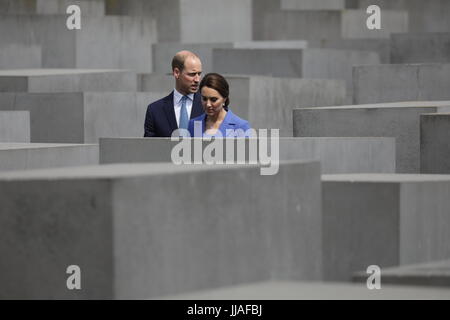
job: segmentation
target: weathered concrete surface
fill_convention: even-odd
[[[112,92],[90,92],[82,93],[0,93],[0,108],[4,110],[25,110],[30,112],[31,124],[31,142],[48,143],[98,143],[99,137],[142,137],[144,133],[145,112],[149,103],[159,98],[152,93]]]
[[[307,42],[302,40],[297,40],[293,41],[246,41],[232,42],[210,43],[190,43],[168,42],[157,43],[152,45],[153,55],[153,72],[158,73],[171,73],[171,62],[175,53],[182,50],[189,50],[196,53],[201,59],[204,74],[214,71],[213,62],[213,49],[222,48],[235,48],[258,49],[277,49],[302,49],[307,48]]]
[[[288,10],[273,10],[265,10],[259,11],[259,18],[260,20],[254,28],[254,40],[299,40],[340,39],[355,39],[360,38],[365,39],[369,38],[380,39],[388,39],[391,33],[399,33],[408,32],[408,14],[403,11],[397,11],[383,10],[383,28],[379,30],[369,30],[366,26],[366,21],[368,16],[365,10],[322,10],[318,11]]]
[[[253,128],[269,129],[274,128],[280,129],[280,136],[292,137],[292,108],[299,106],[323,106],[332,105],[332,101],[336,101],[336,105],[342,105],[346,99],[345,84],[343,80],[279,78],[256,76],[245,76],[225,75],[230,87],[230,109],[240,117],[248,120]],[[174,84],[173,77],[166,75],[148,74],[139,76],[139,87],[142,91],[159,92],[167,92],[159,98],[167,95],[173,90]]]
[[[30,68],[40,68],[42,63],[41,50],[40,46],[28,46],[13,44],[6,44],[0,43],[0,69]]]
[[[381,280],[383,284],[396,285],[420,286],[439,287],[450,287],[450,260],[445,260],[443,261],[439,261],[428,263],[415,264],[383,269],[381,271]],[[367,278],[367,274],[360,272],[353,275],[353,282],[366,282]]]
[[[349,280],[352,273],[366,269],[369,265],[377,265],[381,268],[450,258],[450,217],[448,213],[450,209],[450,175],[347,174],[349,175],[322,175],[323,201],[323,232],[324,278],[331,280]]]
[[[218,38],[222,42],[245,40],[244,41],[252,40],[252,0],[192,0],[188,1],[178,0],[134,0],[124,1],[106,0],[106,14],[140,16],[156,19],[158,32],[158,42],[179,42],[183,43],[198,42],[218,42]]]
[[[30,116],[29,112],[25,111],[0,111],[0,142],[30,142]]]
[[[321,162],[322,173],[360,173],[364,172],[371,173],[395,173],[395,141],[391,138],[279,138],[279,161],[292,160],[315,160]],[[171,154],[174,147],[180,143],[169,138],[101,138],[100,143],[100,164],[121,163],[164,162],[172,162]],[[239,139],[230,140],[225,139],[229,142],[224,142],[222,152],[223,156],[222,161],[237,160],[237,147],[238,143],[244,143],[246,152],[243,160],[248,163],[251,159],[260,160],[259,155],[254,158],[249,156],[249,151],[252,144],[258,145],[258,139],[251,140],[247,139],[243,142]],[[191,145],[191,154],[194,154],[195,142],[201,145],[202,154],[205,149],[211,142],[193,139]],[[269,138],[267,151],[263,151],[264,156],[269,156],[272,161],[276,160],[272,147],[273,142]]]
[[[29,47],[38,45],[42,47],[42,68],[64,68],[129,69],[141,72],[151,72],[151,44],[156,42],[156,25],[153,19],[147,18],[111,16],[105,17],[82,15],[81,30],[69,30],[66,25],[68,15],[1,15],[0,20],[0,40],[6,44],[18,44]]]
[[[420,149],[421,171],[423,173],[443,173],[447,174],[450,173],[450,113],[444,114],[422,114],[420,120]]]
[[[381,63],[390,63],[390,39],[341,39],[338,38],[334,39],[312,39],[308,40],[308,48],[319,48],[332,49],[349,50],[354,51],[354,50],[375,52],[378,53]]]
[[[345,0],[304,0],[300,1],[296,0],[281,0],[281,9],[286,10],[341,10],[345,9]]]
[[[195,300],[199,301],[204,300],[271,300],[396,300],[439,299],[446,300],[450,299],[450,290],[446,290],[433,288],[407,287],[390,285],[386,286],[382,285],[382,290],[368,290],[366,285],[335,283],[305,282],[278,282],[272,281],[258,283],[238,285],[219,289],[198,291],[177,295],[159,297],[156,299],[165,300]]]
[[[98,145],[91,145],[85,144],[81,145],[71,144],[47,144],[13,143],[0,143],[0,171],[8,171],[47,168],[64,167],[88,165],[95,165],[99,163],[99,149]]]
[[[420,114],[425,113],[435,113],[449,111],[450,101],[429,101],[427,102],[402,102],[396,103],[374,104],[333,107],[294,109],[293,114],[294,124],[293,131],[295,137],[396,137],[396,157],[397,173],[420,173]]]
[[[450,19],[448,19],[448,14],[450,11],[450,2],[446,0],[430,0],[426,1],[418,0],[356,0],[358,7],[363,10],[370,5],[377,5],[381,7],[383,14],[385,10],[407,10],[409,17],[409,32],[450,32]]]
[[[347,93],[351,98],[352,92],[352,67],[355,65],[370,65],[374,64],[378,65],[380,61],[378,54],[374,52],[327,49],[213,49],[213,70],[220,73],[237,74],[262,75],[280,77],[324,79],[342,79],[346,80],[347,86]]]
[[[450,63],[450,33],[424,33],[414,34],[408,33],[410,34],[393,34],[391,37],[391,63]]]
[[[177,166],[166,164],[140,164],[110,165],[64,169],[40,170],[0,173],[0,227],[2,238],[0,245],[0,280],[2,284],[1,298],[46,299],[127,299],[146,298],[250,282],[271,280],[319,280],[321,276],[321,236],[320,167],[317,162],[281,164],[279,174],[269,177],[261,176],[258,166]],[[79,265],[82,273],[82,290],[66,290],[66,270],[69,265]]]
[[[66,10],[69,5],[77,5],[80,7],[82,15],[97,16],[103,16],[105,13],[105,5],[104,0],[0,0],[0,14],[66,14]]]
[[[408,101],[450,100],[450,94],[450,64],[387,64],[389,65],[357,66],[353,68],[354,94],[354,104]]]
[[[137,81],[135,73],[125,70],[70,69],[18,69],[16,70],[0,70],[0,92],[72,92],[95,91],[136,91],[137,87]]]

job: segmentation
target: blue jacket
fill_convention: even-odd
[[[223,137],[248,137],[247,135],[243,135],[241,131],[234,131],[240,129],[244,132],[251,128],[248,121],[242,119],[237,116],[230,110],[228,110],[227,114],[219,128],[219,130]],[[194,137],[194,121],[201,121],[202,125],[202,136],[204,135],[206,124],[206,114],[203,114],[200,116],[190,120],[188,129],[190,133],[191,137]],[[228,132],[227,130],[233,130]]]
[[[144,137],[170,137],[174,130],[178,129],[174,108],[173,99],[173,90],[172,93],[166,97],[150,104],[147,109],[144,127],[145,130]],[[195,93],[191,113],[191,119],[197,117],[203,113],[203,110],[201,102],[201,97],[200,93]]]

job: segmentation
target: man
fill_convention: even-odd
[[[145,124],[145,132],[144,137],[170,137],[175,129],[188,129],[189,120],[203,114],[200,95],[198,92],[202,71],[202,65],[198,56],[191,52],[187,51],[180,51],[174,57],[172,61],[172,69],[175,80],[175,89],[166,97],[150,104],[147,109]]]

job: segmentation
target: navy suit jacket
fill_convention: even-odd
[[[173,91],[168,96],[150,104],[147,109],[144,127],[145,130],[144,137],[171,137],[173,131],[178,129],[174,108],[173,97]],[[201,97],[200,93],[195,93],[190,118],[191,119],[200,116],[203,112],[203,108],[201,102]]]

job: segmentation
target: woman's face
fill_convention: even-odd
[[[216,90],[206,86],[204,86],[201,91],[202,99],[202,104],[204,111],[205,112],[207,116],[211,116],[212,117],[217,116],[222,110],[223,109],[226,98],[222,97],[222,95]]]

